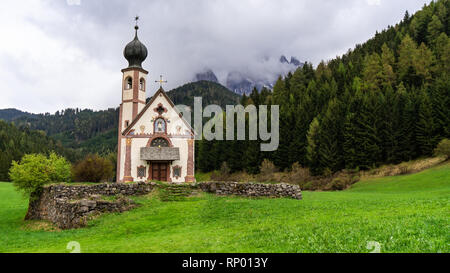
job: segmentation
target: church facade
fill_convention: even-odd
[[[172,182],[194,182],[194,132],[176,108],[161,86],[152,97],[150,101],[146,104],[146,95],[148,71],[142,68],[142,64],[147,57],[147,48],[139,41],[137,33],[139,26],[135,26],[135,38],[124,48],[124,56],[130,65],[122,71],[122,100],[119,111],[117,172],[116,176],[117,182],[147,181],[154,180]]]

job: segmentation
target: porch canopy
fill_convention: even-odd
[[[141,160],[154,161],[170,161],[179,160],[180,158],[179,148],[177,147],[142,147],[140,150],[140,156]]]

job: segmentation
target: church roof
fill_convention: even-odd
[[[142,63],[147,57],[148,53],[147,49],[145,45],[139,41],[137,34],[137,31],[139,28],[136,24],[135,29],[135,36],[133,40],[129,43],[126,46],[123,53],[125,58],[126,58],[129,63],[129,67],[138,68],[142,68]]]
[[[169,103],[172,108],[178,113],[183,122],[187,125],[193,135],[194,131],[190,124],[185,120],[172,101],[167,95],[165,91],[164,91],[162,87],[160,87],[150,100],[140,112],[136,117],[122,133],[122,135],[126,135],[143,115],[148,109],[152,104],[159,94],[162,94],[166,99]]]

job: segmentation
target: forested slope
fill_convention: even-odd
[[[248,97],[243,97],[242,104],[274,104],[280,106],[280,143],[277,151],[261,153],[258,141],[201,141],[197,147],[197,167],[204,171],[218,169],[224,161],[234,171],[245,170],[252,173],[257,172],[261,161],[266,158],[274,162],[281,169],[289,168],[295,161],[310,168],[313,174],[325,174],[345,168],[354,169],[367,169],[383,163],[396,163],[431,154],[433,149],[441,139],[450,137],[450,55],[449,18],[450,6],[448,0],[441,0],[428,4],[411,17],[407,12],[401,22],[378,33],[370,40],[341,56],[327,62],[322,62],[315,68],[309,63],[293,73],[278,80],[272,92],[265,90],[260,93],[254,92]]]

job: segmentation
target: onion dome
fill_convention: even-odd
[[[127,44],[124,50],[124,56],[127,60],[129,63],[129,67],[135,67],[142,68],[141,66],[143,61],[147,58],[148,53],[147,49],[145,45],[139,41],[137,34],[137,31],[139,28],[136,24],[135,29],[135,37],[131,42]]]

